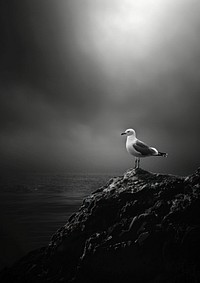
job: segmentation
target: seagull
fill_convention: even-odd
[[[128,129],[124,132],[120,134],[122,135],[126,135],[127,137],[126,144],[126,148],[128,152],[129,153],[134,156],[135,156],[135,169],[138,169],[140,166],[140,158],[142,158],[150,156],[160,156],[167,157],[168,154],[163,152],[158,151],[156,148],[150,147],[148,145],[136,138],[136,134],[135,130],[131,129]]]

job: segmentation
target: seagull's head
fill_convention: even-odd
[[[120,134],[122,135],[131,136],[131,135],[135,136],[136,134],[134,130],[132,129],[128,129],[124,132]]]

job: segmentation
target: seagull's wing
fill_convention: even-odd
[[[133,148],[142,155],[147,156],[147,155],[151,155],[155,153],[155,150],[143,142],[139,140],[136,140],[135,144],[134,142],[133,144]]]

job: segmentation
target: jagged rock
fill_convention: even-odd
[[[200,247],[199,243],[200,235],[200,168],[192,176],[184,177],[151,173],[141,169],[135,170],[130,169],[122,176],[111,179],[105,186],[100,188],[85,199],[78,212],[71,216],[65,226],[60,228],[52,237],[48,247],[31,252],[10,268],[3,271],[0,276],[1,282],[38,282],[72,282],[77,283],[88,282],[143,282],[148,283],[169,282],[183,283],[200,282],[199,263]]]

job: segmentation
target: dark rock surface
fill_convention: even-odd
[[[85,282],[135,282],[156,283],[160,282],[171,283],[184,283],[200,282],[200,198],[200,169],[190,176],[186,177],[181,177],[170,175],[156,174],[139,169],[128,171],[122,176],[111,179],[105,186],[100,188],[85,199],[78,212],[71,216],[65,226],[60,228],[52,237],[48,247],[33,251],[9,268],[0,273],[0,282],[72,282],[76,283]]]

